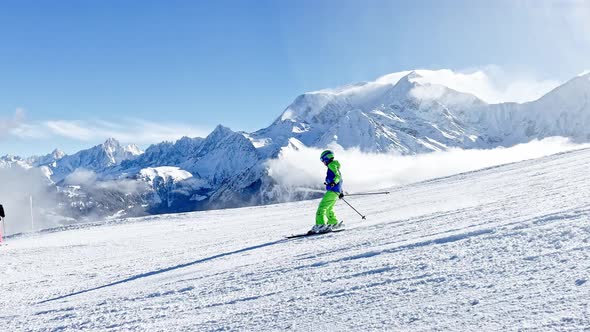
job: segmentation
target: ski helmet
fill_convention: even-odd
[[[334,159],[334,155],[332,151],[330,150],[326,150],[321,153],[320,160],[324,163],[326,163]]]

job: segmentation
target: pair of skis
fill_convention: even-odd
[[[313,236],[323,235],[333,233],[340,232],[346,230],[343,228],[343,222],[341,222],[333,229],[331,228],[325,231],[321,232],[315,232],[311,231],[311,230],[306,233],[298,234],[287,236],[285,237],[288,239],[304,237]]]
[[[310,232],[299,234],[292,235],[285,237],[288,239],[304,237],[313,236],[323,235],[333,233],[345,231],[345,229],[335,229],[337,230],[333,230],[325,232],[317,233],[309,231]]]

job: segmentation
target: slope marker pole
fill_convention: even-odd
[[[34,231],[34,224],[33,207],[33,197],[34,196],[30,195],[30,205],[31,221],[31,231]]]

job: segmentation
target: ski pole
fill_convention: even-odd
[[[6,236],[5,231],[5,225],[4,218],[1,218],[0,216],[0,222],[2,225],[2,232],[0,234],[0,243],[3,243],[4,242],[3,237],[5,237]]]
[[[377,192],[359,193],[345,194],[345,196],[353,196],[370,195],[374,195],[387,194],[391,193],[388,191],[384,191],[382,192]]]
[[[355,212],[361,216],[363,220],[367,220],[365,219],[367,218],[358,211],[349,203],[343,198],[341,198],[346,204],[352,208]]]

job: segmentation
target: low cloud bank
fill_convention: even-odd
[[[129,195],[138,193],[142,193],[149,189],[148,184],[144,182],[131,179],[122,179],[100,180],[98,174],[93,171],[82,168],[79,168],[65,178],[64,183],[70,186],[80,186],[86,189],[84,190],[90,192],[95,192],[98,190],[105,190],[119,193]]]
[[[114,179],[101,181],[96,173],[90,170],[78,169],[64,180],[66,187],[59,189],[45,176],[43,168],[27,168],[16,165],[0,169],[0,203],[4,206],[6,214],[5,225],[6,234],[11,234],[34,231],[85,221],[102,219],[125,209],[130,215],[138,215],[145,214],[142,204],[151,194],[149,186],[146,182],[130,179]],[[31,197],[33,202],[31,209]]]
[[[508,148],[498,148],[490,150],[474,150],[452,149],[447,151],[409,156],[402,156],[394,154],[382,154],[364,153],[356,149],[345,150],[338,146],[330,146],[342,166],[342,171],[344,182],[344,190],[349,193],[383,189],[445,176],[481,169],[488,167],[531,159],[590,146],[590,144],[572,144],[568,138],[554,137],[518,145]],[[303,148],[298,150],[284,150],[278,159],[270,160],[267,164],[270,176],[287,192],[314,192],[321,190],[325,175],[326,169],[320,161],[319,157],[322,150],[314,148]]]
[[[27,169],[17,166],[13,167],[0,169],[0,202],[4,207],[6,213],[5,228],[7,234],[11,234],[28,231],[42,229],[55,226],[63,222],[59,217],[49,211],[54,211],[58,203],[57,195],[54,189],[52,189],[48,180],[43,174],[42,170],[37,168]],[[31,196],[33,201],[32,217],[31,214]]]

